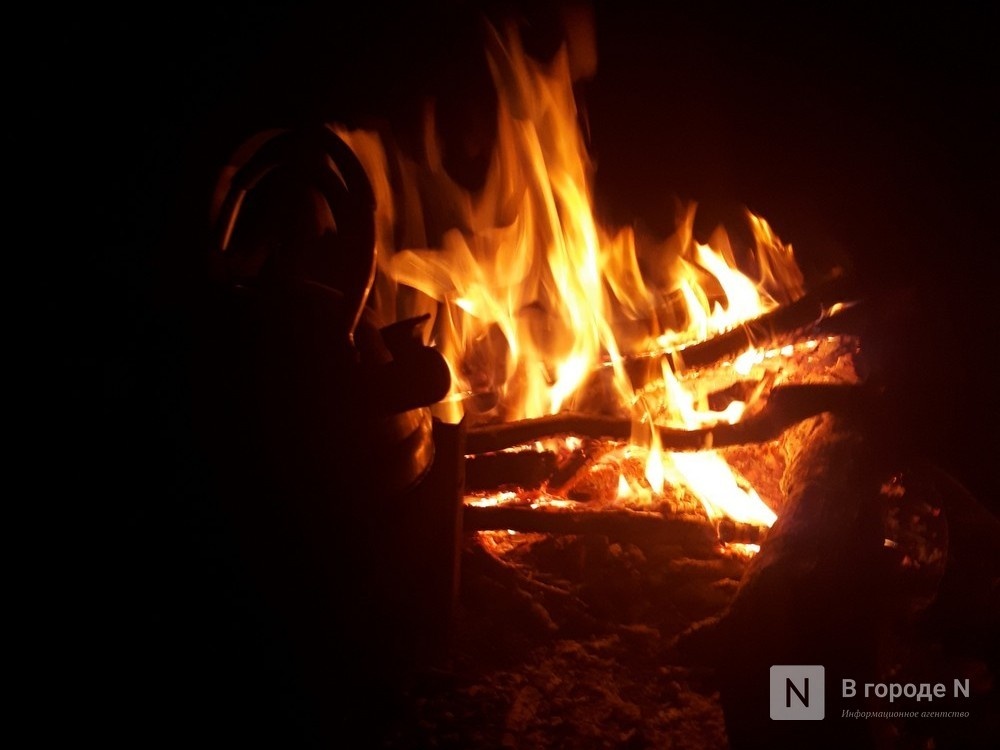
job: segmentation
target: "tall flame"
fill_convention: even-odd
[[[565,47],[546,65],[526,56],[516,33],[490,31],[486,55],[497,93],[496,142],[483,188],[473,193],[456,184],[444,168],[433,106],[427,109],[423,127],[423,152],[417,160],[385,147],[381,138],[370,132],[337,130],[358,155],[372,181],[377,200],[377,244],[380,272],[375,298],[381,315],[389,320],[430,311],[434,319],[430,340],[447,358],[453,374],[452,407],[471,395],[491,395],[495,418],[510,420],[539,416],[568,408],[599,364],[610,363],[619,406],[633,415],[637,435],[652,435],[646,477],[656,492],[667,473],[679,473],[713,518],[725,513],[738,520],[773,523],[774,515],[753,491],[740,488],[725,461],[716,454],[662,455],[649,424],[665,417],[690,427],[741,417],[739,404],[722,413],[703,410],[666,367],[663,376],[666,407],[654,415],[636,394],[623,365],[624,341],[628,353],[669,350],[723,331],[802,293],[802,280],[789,247],[782,244],[764,220],[749,214],[760,278],[756,283],[737,269],[727,235],[717,230],[707,245],[693,241],[693,206],[680,219],[678,231],[652,253],[663,260],[653,277],[667,281],[652,288],[642,274],[633,231],[608,233],[594,219],[591,181],[593,170],[578,124],[569,60]],[[646,333],[634,336],[637,321]]]

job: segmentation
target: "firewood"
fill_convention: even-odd
[[[623,478],[631,487],[637,484],[648,486],[644,476],[645,460],[636,455],[623,455],[619,451],[611,450],[578,473],[566,486],[565,494],[569,499],[577,501],[594,502],[603,507],[614,503],[620,491],[620,483]],[[667,484],[664,488],[664,501],[674,508],[679,497],[675,490],[681,489]]]
[[[709,367],[741,353],[751,346],[766,348],[789,342],[796,333],[805,336],[855,333],[864,328],[864,320],[857,304],[848,305],[831,312],[836,304],[850,298],[853,285],[848,279],[839,277],[829,280],[796,301],[778,308],[704,341],[669,351],[651,351],[624,355],[622,364],[633,387],[639,387],[660,376],[664,358],[675,372]],[[573,408],[584,414],[596,415],[611,404],[617,403],[617,392],[610,363],[604,362],[593,370],[574,398]],[[490,412],[497,407],[498,394],[492,385],[473,386],[466,395],[465,406],[469,415]],[[597,437],[628,437],[628,431],[617,430]],[[466,377],[482,369],[466,363]],[[612,416],[600,414],[601,419],[614,420]],[[494,380],[486,376],[486,384]]]
[[[502,450],[507,448],[561,434],[568,434],[592,438],[627,439],[631,433],[631,422],[617,417],[607,417],[569,412],[563,412],[558,414],[506,423],[486,425],[470,428],[467,433],[466,450],[471,454]]]
[[[598,459],[604,453],[612,449],[607,441],[588,439],[578,448],[572,451],[559,465],[549,478],[547,484],[548,490],[559,490],[573,482],[577,475],[590,461]]]
[[[818,664],[834,675],[859,680],[872,679],[886,593],[879,573],[882,538],[876,465],[879,456],[857,421],[826,413],[800,423],[785,439],[791,453],[782,483],[788,498],[775,525],[770,529],[758,555],[753,558],[728,610],[721,617],[697,624],[674,643],[674,657],[716,669],[731,742],[734,747],[779,746],[843,747],[865,746],[856,722],[839,722],[834,735],[824,735],[830,727],[782,726],[818,724],[822,722],[773,722],[769,717],[767,682],[770,665]],[[826,716],[837,715],[850,704],[827,690]]]
[[[767,532],[767,528],[748,523],[734,521],[728,518],[723,518],[718,523],[718,533],[720,541],[725,543],[758,544],[763,540]]]
[[[786,584],[794,582],[802,573],[801,567],[811,569],[821,562],[826,569],[835,560],[851,556],[855,547],[860,544],[855,527],[861,520],[860,511],[874,512],[864,504],[875,499],[872,493],[865,497],[861,490],[873,490],[867,485],[869,460],[860,434],[849,428],[846,421],[831,415],[821,415],[800,423],[784,440],[790,454],[782,485],[787,497],[781,516],[768,533],[766,541],[748,569],[737,599],[724,619],[728,621],[742,620],[750,616],[767,616],[765,609],[776,612],[779,602],[761,599],[764,586],[775,575],[788,576]],[[881,549],[881,540],[871,537],[861,541],[875,543],[875,549]],[[844,565],[845,570],[853,568],[854,564]]]
[[[573,479],[576,474],[585,467],[590,458],[587,452],[582,448],[577,448],[571,452],[567,458],[559,464],[556,470],[549,478],[548,486],[555,490],[560,489]]]
[[[468,457],[465,466],[466,481],[465,485],[466,491],[492,490],[507,486],[515,486],[525,489],[533,489],[539,487],[556,469],[556,455],[550,451],[523,450],[525,451],[488,453]]]
[[[603,505],[611,504],[615,499],[618,492],[621,469],[618,465],[608,462],[597,462],[591,466],[576,479],[568,489],[566,494],[569,499],[582,502],[593,502]]]
[[[778,386],[773,389],[765,405],[759,413],[735,424],[722,424],[695,430],[682,430],[657,426],[663,449],[673,451],[692,451],[769,441],[777,437],[789,427],[808,417],[829,411],[851,411],[864,407],[869,397],[868,391],[858,386],[818,384]],[[516,422],[476,427],[468,431],[466,449],[471,454],[495,451],[561,434],[569,434],[591,438],[628,439],[634,427],[629,419],[564,412],[558,414]]]
[[[590,511],[516,507],[487,507],[465,506],[463,528],[468,531],[508,529],[516,531],[581,535],[599,535],[620,541],[655,544],[673,544],[681,546],[690,552],[711,553],[718,548],[718,540],[711,524],[703,516],[666,517],[657,512],[624,510]]]
[[[826,317],[830,308],[835,304],[850,298],[852,284],[846,277],[837,277],[827,281],[794,302],[780,307],[744,323],[738,327],[701,342],[665,354],[675,371],[707,366],[726,358],[735,356],[751,346],[765,347],[790,333],[813,326]]]

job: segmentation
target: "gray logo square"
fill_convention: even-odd
[[[820,665],[775,665],[770,667],[770,719],[775,720],[822,720],[825,714],[824,695],[825,668]]]

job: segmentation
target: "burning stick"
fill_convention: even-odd
[[[780,336],[815,324],[830,314],[830,310],[838,303],[850,298],[850,281],[844,277],[837,277],[827,281],[794,302],[777,308],[728,331],[701,342],[664,354],[675,371],[708,366],[728,357],[736,356],[751,346],[765,346]]]
[[[678,545],[691,553],[713,553],[721,542],[759,542],[762,531],[756,526],[731,522],[720,528],[722,536],[718,536],[713,526],[705,517],[697,515],[665,516],[657,512],[619,509],[600,511],[494,506],[489,507],[465,506],[463,527],[465,531],[479,531],[503,529],[525,532],[583,535],[592,534],[606,536],[615,540],[639,543]]]
[[[500,450],[565,433],[597,439],[627,440],[631,434],[631,422],[625,419],[567,412],[513,422],[469,428],[466,449],[470,455]]]
[[[722,424],[695,430],[681,430],[657,426],[663,451],[693,451],[769,441],[779,436],[785,429],[806,418],[826,412],[839,412],[857,409],[867,401],[868,392],[856,385],[780,385],[773,389],[766,404],[759,413],[735,424]],[[539,418],[469,429],[466,445],[468,455],[495,451],[565,433],[591,438],[628,439],[632,433],[632,421],[625,419],[567,412]]]

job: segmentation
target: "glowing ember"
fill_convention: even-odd
[[[509,492],[501,492],[467,501],[468,504],[477,507],[494,507],[517,499],[517,493],[508,491]]]
[[[648,449],[644,488],[622,475],[618,482],[618,499],[663,494],[666,483],[681,483],[699,498],[709,516],[769,526],[776,516],[753,489],[742,487],[723,458],[713,452],[663,454],[653,424],[671,424],[690,429],[741,419],[747,403],[734,399],[722,410],[709,409],[704,397],[664,366],[661,380],[637,391],[625,370],[625,357],[675,350],[716,334],[802,295],[802,278],[791,253],[762,218],[749,214],[757,281],[740,271],[727,235],[718,229],[705,245],[693,240],[694,207],[680,215],[676,233],[640,259],[632,230],[609,234],[595,221],[590,186],[593,171],[578,124],[568,57],[564,49],[545,66],[525,56],[516,33],[493,34],[486,56],[498,94],[496,144],[483,188],[471,194],[445,172],[432,108],[426,112],[422,157],[416,160],[391,152],[376,135],[360,131],[340,132],[362,160],[377,194],[377,241],[380,273],[374,297],[386,321],[428,312],[434,317],[429,340],[447,357],[453,376],[452,396],[443,403],[451,410],[461,410],[470,395],[486,396],[486,418],[513,421],[575,408],[595,372],[609,365],[611,398],[633,419],[633,444]],[[759,366],[770,353],[752,349],[739,356],[731,367],[739,376],[764,375]]]

